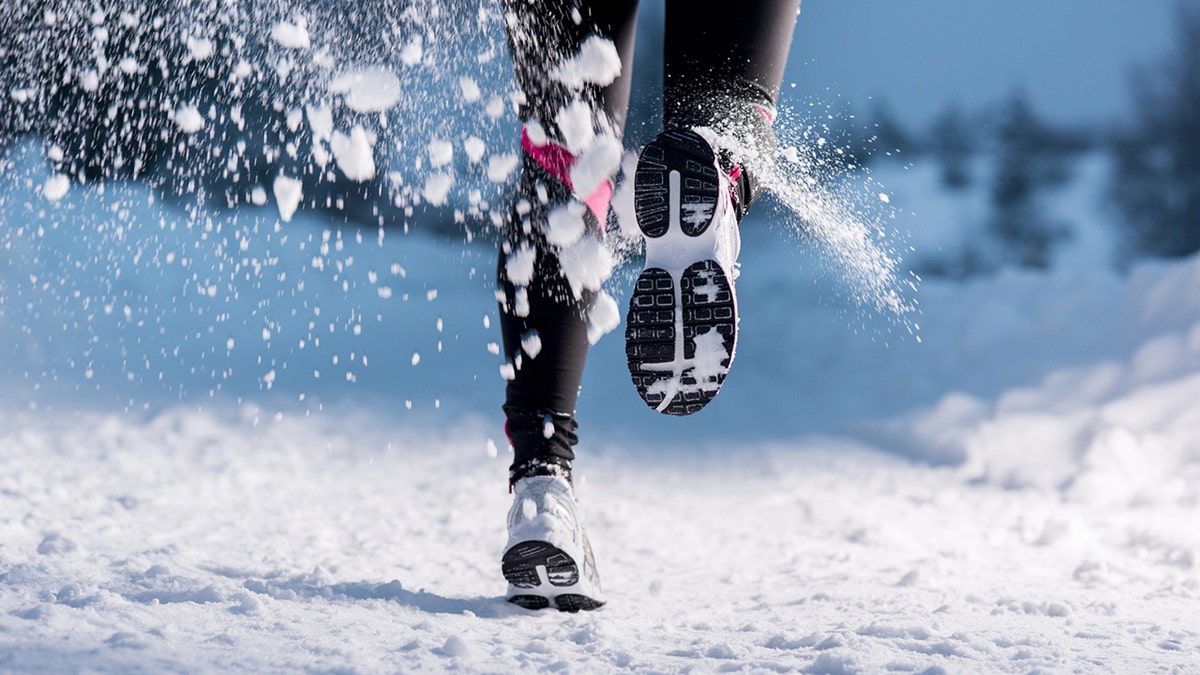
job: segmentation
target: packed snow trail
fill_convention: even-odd
[[[497,556],[504,539],[505,459],[488,455],[488,426],[467,417],[449,430],[390,423],[385,412],[357,407],[330,417],[258,423],[254,408],[171,409],[151,416],[82,411],[56,414],[2,413],[0,471],[0,667],[11,672],[297,671],[392,672],[544,670],[894,672],[1187,672],[1200,645],[1193,609],[1200,593],[1196,578],[1195,493],[1134,508],[1065,501],[1054,492],[971,483],[959,470],[913,464],[843,440],[811,438],[700,455],[681,449],[618,447],[594,444],[580,471],[581,493],[611,604],[592,614],[531,613],[505,604]]]

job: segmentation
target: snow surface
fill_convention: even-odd
[[[1095,262],[1039,273],[1010,270],[964,282],[926,280],[920,293],[922,342],[888,334],[888,320],[848,314],[836,280],[782,228],[747,221],[740,282],[742,343],[722,395],[697,419],[671,420],[645,408],[625,378],[619,336],[601,340],[592,355],[582,394],[579,488],[610,604],[596,613],[530,613],[504,603],[498,560],[508,502],[503,444],[491,250],[412,235],[359,236],[301,212],[281,231],[271,207],[190,216],[138,187],[77,186],[53,203],[38,193],[51,174],[32,158],[10,168],[19,179],[1,196],[0,334],[5,342],[0,439],[0,664],[8,671],[495,671],[1116,672],[1190,672],[1200,643],[1197,626],[1200,472],[1200,259],[1143,264],[1124,277]],[[937,213],[947,199],[920,168],[875,173],[897,202]],[[635,270],[615,276],[619,303]],[[1102,221],[1076,219],[1077,227],[1102,232]],[[1059,207],[1082,218],[1089,201]]]

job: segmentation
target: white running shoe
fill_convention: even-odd
[[[634,198],[637,221],[646,241],[645,268],[635,284],[626,323],[626,351],[631,378],[646,404],[664,414],[687,415],[698,411],[717,395],[734,357],[738,319],[734,283],[740,238],[732,190],[741,169],[732,176],[722,169],[713,148],[701,135],[689,129],[666,130],[642,150],[635,175]]]
[[[508,516],[509,539],[502,560],[502,573],[509,583],[507,600],[528,609],[542,609],[552,606],[563,611],[594,610],[605,602],[590,545],[583,527],[571,484],[566,479],[556,476],[536,476],[520,479],[514,486],[514,502]]]

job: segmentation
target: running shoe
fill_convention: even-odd
[[[502,571],[509,584],[508,601],[528,609],[554,608],[570,612],[596,609],[605,603],[590,544],[583,527],[571,484],[562,476],[534,476],[518,480],[514,486],[514,502],[508,516],[509,539],[502,558]]]
[[[635,174],[634,195],[636,219],[645,239],[645,268],[635,284],[626,321],[626,354],[633,383],[648,406],[662,413],[680,416],[697,412],[717,395],[735,355],[738,317],[734,283],[740,240],[734,192],[742,172],[735,166],[732,173],[723,169],[714,149],[702,136],[689,128],[664,131],[641,152]]]

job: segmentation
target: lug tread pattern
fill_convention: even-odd
[[[719,198],[720,183],[711,148],[705,140],[693,131],[684,129],[664,132],[642,150],[635,174],[635,211],[638,224],[645,236],[655,238],[665,236],[670,226],[669,174],[672,170],[680,172],[681,181],[681,204],[686,207],[707,209],[709,214],[715,214]],[[683,222],[681,226],[687,236],[699,236],[711,225],[712,215],[707,219],[697,223]]]
[[[602,601],[577,593],[556,593],[554,589],[576,586],[580,579],[579,568],[575,560],[559,548],[542,541],[528,541],[512,546],[502,557],[502,574],[513,587],[530,591],[513,595],[508,598],[509,602],[530,610],[546,609],[552,605],[561,611],[572,612],[597,609],[603,605]],[[543,568],[550,586],[542,586],[539,568]]]

